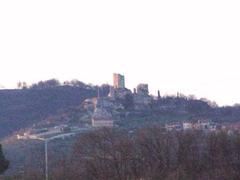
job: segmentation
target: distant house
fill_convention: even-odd
[[[165,125],[165,129],[168,131],[182,131],[182,125],[179,123],[170,123],[172,124],[167,124]]]
[[[198,129],[203,130],[210,130],[211,128],[212,126],[213,128],[211,121],[209,120],[198,120],[197,125],[198,125]]]
[[[194,126],[193,123],[189,122],[183,122],[183,130],[189,130],[193,129]]]
[[[179,123],[176,123],[166,124],[165,127],[167,131],[177,130],[181,131],[181,130],[185,131],[192,130],[198,130],[203,131],[208,133],[209,132],[217,132],[223,129],[223,126],[220,124],[215,123],[210,120],[198,120],[197,122],[193,122],[187,121],[183,122],[182,124],[178,122]]]
[[[95,127],[113,127],[113,120],[112,115],[103,108],[96,108],[93,114],[92,119],[92,126]]]

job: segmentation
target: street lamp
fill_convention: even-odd
[[[48,180],[48,140],[45,140],[45,179]]]
[[[45,180],[48,180],[48,142],[55,139],[62,138],[64,139],[65,137],[75,135],[75,133],[68,133],[66,134],[62,134],[48,138],[45,139],[40,137],[34,136],[29,136],[29,139],[44,141],[45,145]]]
[[[48,180],[48,142],[50,138],[48,139],[41,138],[35,137],[37,138],[32,137],[29,139],[44,141],[45,147],[45,180]]]

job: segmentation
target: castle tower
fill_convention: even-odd
[[[114,88],[125,88],[125,79],[123,75],[114,73],[113,76],[113,84]]]
[[[148,95],[149,94],[148,85],[149,84],[139,84],[137,87],[137,94],[142,95]]]

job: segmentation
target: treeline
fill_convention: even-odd
[[[0,143],[0,176],[2,174],[8,169],[9,165],[9,161],[6,159],[2,150],[2,146]]]
[[[181,94],[178,96],[164,96],[159,99],[152,104],[152,110],[151,114],[156,115],[170,115],[175,117],[184,116],[188,117],[189,118],[184,120],[194,121],[200,119],[211,119],[212,121],[221,123],[222,122],[236,122],[240,121],[240,105],[236,104],[232,106],[218,106],[216,102],[208,100],[209,99],[204,98],[198,99],[195,97],[191,95],[192,96],[185,96]]]
[[[89,84],[87,84],[83,82],[76,79],[75,79],[68,81],[61,82],[57,79],[48,79],[50,80],[41,81],[34,83],[28,85],[26,82],[18,82],[17,84],[17,88],[22,89],[41,89],[54,87],[63,86],[69,86],[83,88],[91,89],[95,89],[99,88],[100,90],[107,89],[109,92],[109,85],[107,84],[103,84],[100,86]]]
[[[86,85],[86,84],[80,81],[76,80],[66,81],[62,84],[59,80],[55,79],[48,79],[50,80],[43,81],[39,81],[39,82],[28,85],[26,82],[19,82],[17,83],[17,87],[21,89],[35,88],[42,89],[40,88],[45,88],[56,87],[62,85],[78,86],[82,87]]]
[[[160,127],[155,127],[141,128],[135,132],[130,132],[118,129],[102,129],[86,134],[80,136],[74,146],[70,157],[64,159],[61,157],[55,167],[50,167],[49,172],[50,178],[54,180],[133,180],[190,180],[194,179],[199,180],[236,180],[240,179],[240,134],[229,135],[223,132],[207,134],[199,131],[179,132],[167,132]],[[26,180],[34,179],[36,180],[45,178],[42,171],[30,169],[26,171],[22,178]]]

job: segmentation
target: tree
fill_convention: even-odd
[[[30,88],[35,89],[39,89],[48,88],[60,86],[62,84],[56,79],[49,79],[51,80],[42,81],[38,81],[40,82],[31,85]]]
[[[18,82],[17,84],[17,88],[21,89],[22,87],[22,82]]]
[[[123,105],[125,109],[129,109],[128,110],[133,108],[134,106],[134,102],[133,95],[131,94],[127,94],[126,93],[125,98],[123,102]]]
[[[8,168],[9,164],[9,161],[5,159],[2,149],[2,145],[0,143],[0,174],[4,173]]]
[[[158,100],[161,99],[161,95],[159,89],[158,92]]]
[[[27,89],[28,87],[27,83],[25,82],[18,82],[17,84],[17,88],[22,89]]]

